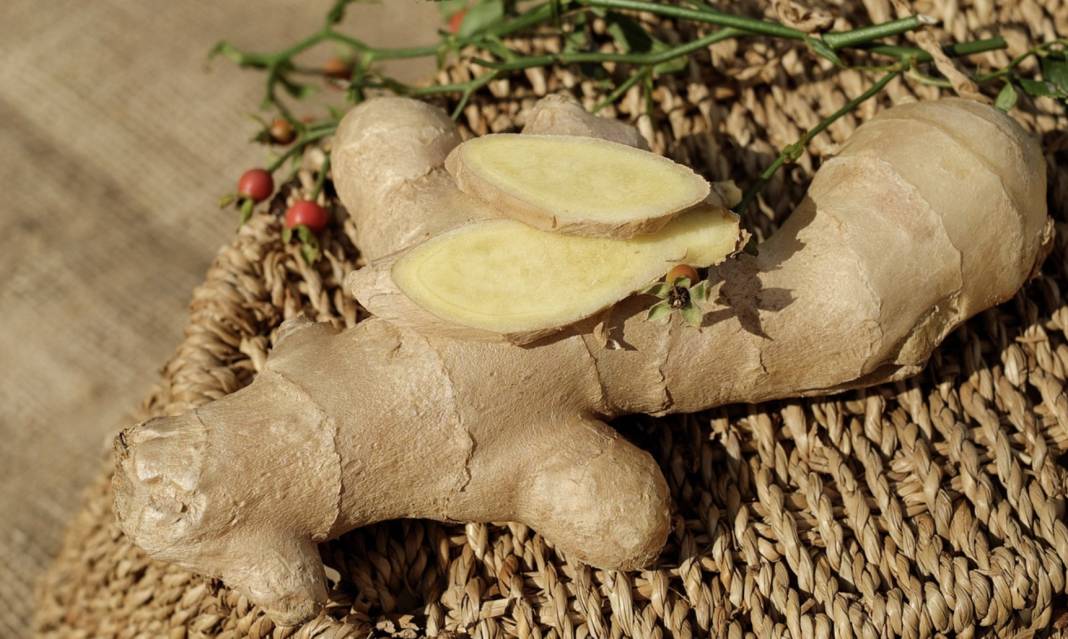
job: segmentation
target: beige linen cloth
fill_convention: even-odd
[[[264,162],[264,150],[245,143],[255,127],[245,114],[258,106],[262,78],[219,59],[205,72],[206,51],[221,37],[252,49],[277,49],[316,29],[331,2],[246,1],[2,0],[0,4],[0,571],[0,638],[22,637],[29,631],[33,584],[60,544],[64,528],[107,450],[106,442],[155,380],[156,370],[179,340],[189,293],[201,278],[214,251],[231,237],[236,213],[215,210],[215,199],[229,189],[244,168]],[[379,5],[356,5],[350,11],[345,28],[375,44],[412,44],[430,39],[440,22],[433,2],[392,0]],[[412,80],[431,71],[426,63],[411,63],[397,72]]]

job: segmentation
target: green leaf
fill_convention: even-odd
[[[287,244],[291,242],[292,236],[292,228],[288,227],[284,227],[281,234],[282,243]]]
[[[617,48],[623,53],[647,53],[652,51],[656,40],[637,22],[626,16],[612,12],[606,20],[607,24],[607,30]]]
[[[846,66],[834,50],[821,39],[809,37],[805,39],[806,46],[814,53],[832,62],[836,67],[843,68]]]
[[[316,86],[298,83],[288,79],[284,76],[280,76],[279,81],[286,93],[296,99],[301,100],[305,99],[315,94],[318,90]]]
[[[691,326],[696,327],[700,327],[703,319],[703,314],[700,308],[691,303],[684,306],[681,310],[682,318]]]
[[[709,298],[711,286],[708,280],[703,280],[689,289],[689,293],[692,300],[696,302],[703,303],[707,302],[708,298]]]
[[[615,45],[624,53],[660,53],[671,48],[668,44],[654,37],[638,22],[629,17],[615,13],[609,13],[606,19],[608,33],[612,38]],[[687,56],[680,56],[658,64],[653,67],[653,71],[658,74],[670,74],[679,72],[686,68],[689,61]]]
[[[664,320],[670,316],[672,310],[669,304],[665,300],[664,302],[660,302],[651,307],[648,313],[647,319],[650,321],[660,321]]]
[[[510,61],[516,59],[516,54],[512,51],[502,42],[497,38],[485,38],[481,44],[489,52],[505,61]]]
[[[242,114],[264,128],[269,128],[270,124],[267,120],[255,113],[249,112]]]
[[[1011,82],[1006,82],[1002,89],[998,94],[995,101],[995,107],[1004,112],[1010,111],[1016,104],[1018,100],[1018,94]]]
[[[682,277],[680,278],[676,278],[672,285],[679,287],[686,289],[690,289],[691,281],[689,277]]]
[[[572,24],[572,30],[564,33],[564,44],[563,51],[568,53],[588,50],[590,44],[587,29],[587,18],[585,13],[581,13],[577,15]]]
[[[244,199],[241,204],[240,213],[239,226],[242,226],[250,220],[251,218],[255,204],[254,200],[248,199]]]
[[[338,0],[327,13],[326,20],[327,24],[334,25],[339,23],[343,18],[346,6],[353,0]]]
[[[366,0],[336,0],[334,4],[328,12],[326,18],[326,23],[329,25],[334,25],[340,23],[344,17],[345,10],[347,5],[356,3],[365,2],[366,4]]]
[[[470,8],[465,14],[457,34],[461,39],[478,33],[503,17],[504,13],[504,6],[502,0],[482,0]]]
[[[570,53],[584,51],[589,48],[589,39],[585,30],[577,30],[565,34],[563,52]]]
[[[301,255],[309,265],[316,263],[321,255],[318,239],[312,230],[305,225],[298,225],[291,230],[296,232],[301,244]]]
[[[218,202],[219,208],[223,209],[234,203],[238,196],[234,193],[229,193],[220,197]]]
[[[209,61],[220,55],[224,56],[236,64],[243,65],[245,61],[244,55],[232,45],[225,41],[218,41],[209,51],[207,57]]]
[[[440,0],[437,2],[440,13],[446,20],[456,13],[466,8],[467,0]]]
[[[562,0],[549,0],[550,12],[550,16],[553,26],[559,29],[562,12]]]
[[[1041,63],[1042,75],[1043,79],[1054,86],[1057,92],[1060,96],[1068,95],[1068,61],[1061,56],[1057,55],[1052,55],[1042,58]]]
[[[654,86],[653,79],[651,74],[645,73],[647,74],[643,74],[642,83],[642,96],[644,108],[643,114],[650,115],[654,113],[655,107],[653,96]]]
[[[681,72],[686,68],[689,63],[689,59],[686,55],[681,55],[664,62],[654,65],[653,69],[656,74],[663,75],[667,75]]]
[[[317,242],[313,243],[306,243],[301,245],[301,254],[306,263],[312,265],[316,263],[321,256],[321,253]]]
[[[273,140],[273,137],[268,129],[260,129],[255,135],[251,137],[249,141],[253,143],[266,144],[271,144]]]
[[[655,296],[661,298],[665,298],[672,287],[666,282],[661,281],[653,284],[642,291],[643,294]]]
[[[329,114],[332,119],[338,122],[343,118],[346,112],[332,105],[328,105],[327,108]]]
[[[1053,97],[1057,95],[1056,89],[1051,83],[1032,80],[1025,78],[1020,78],[1019,83],[1024,92],[1033,97]]]

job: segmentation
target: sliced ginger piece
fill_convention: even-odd
[[[683,214],[656,233],[625,240],[576,236],[542,231],[511,219],[487,220],[465,225],[350,275],[349,287],[362,304],[377,316],[427,332],[481,339],[506,339],[520,344],[533,341],[594,315],[664,275],[676,263],[685,262],[698,267],[711,266],[736,251],[740,241],[739,217],[720,207],[701,205]]]
[[[455,148],[446,160],[446,166],[461,190],[484,201],[503,215],[540,229],[594,237],[627,238],[656,231],[682,211],[705,200],[711,190],[708,182],[685,166],[653,153],[602,139],[575,136],[498,134],[474,138]]]

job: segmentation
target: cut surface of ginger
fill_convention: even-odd
[[[653,153],[621,144],[593,138],[570,136],[500,134],[474,138],[456,148],[446,164],[462,190],[496,207],[504,216],[518,219],[539,228],[589,236],[628,237],[657,230],[678,213],[704,200],[709,193],[709,184],[689,168]]]
[[[591,316],[664,275],[675,263],[682,262],[701,267],[715,264],[735,251],[739,240],[738,216],[717,207],[699,206],[678,217],[657,233],[626,240],[574,236],[542,231],[513,220],[500,219],[477,222],[436,237],[412,249],[392,266],[391,276],[395,285],[414,303],[443,320],[473,328],[504,334],[518,334],[566,326]]]

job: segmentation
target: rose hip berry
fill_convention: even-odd
[[[290,122],[282,118],[278,118],[273,121],[269,129],[270,137],[275,143],[285,145],[291,143],[295,137],[295,133],[293,127]]]
[[[270,197],[274,190],[273,178],[269,172],[260,168],[256,168],[245,171],[240,177],[238,181],[237,191],[239,195],[258,203]]]
[[[325,62],[322,68],[322,72],[325,76],[341,80],[345,80],[350,78],[352,71],[352,67],[349,62],[339,57],[332,57]]]
[[[458,33],[466,13],[466,9],[461,9],[450,16],[448,23],[448,31],[454,34]]]
[[[326,211],[323,207],[312,201],[303,200],[295,203],[286,211],[285,218],[285,226],[288,228],[293,228],[300,225],[306,226],[311,231],[317,233],[321,232],[327,226],[328,220],[328,215]]]
[[[691,286],[698,283],[700,278],[696,270],[692,266],[685,264],[679,264],[672,268],[668,273],[664,281],[673,286],[677,280],[685,278],[688,279]]]

